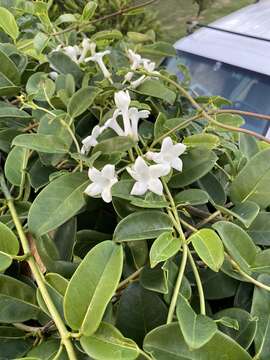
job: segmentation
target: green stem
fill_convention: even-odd
[[[153,360],[153,358],[147,354],[147,353],[140,349],[141,350],[139,350],[141,355],[142,355],[148,360]]]
[[[174,291],[171,301],[169,309],[166,323],[169,324],[173,321],[173,317],[177,302],[181,285],[183,279],[187,261],[188,247],[186,243],[183,243],[182,247],[183,249],[181,262],[177,279],[175,284]]]
[[[121,282],[119,284],[117,288],[117,290],[118,290],[124,287],[130,283],[130,282],[138,277],[143,269],[143,267],[141,267]]]
[[[31,255],[27,260],[32,273],[40,291],[44,301],[60,334],[62,343],[65,347],[70,360],[76,360],[76,355],[72,343],[70,339],[70,334],[62,320],[62,319],[55,306],[48,292],[43,274],[40,271],[33,257]],[[3,175],[1,173],[0,178],[1,189],[6,198],[8,207],[10,212],[23,248],[24,254],[29,254],[31,251],[25,234],[13,202],[13,199],[6,185]]]
[[[198,290],[199,297],[200,303],[200,310],[201,314],[205,315],[206,314],[205,305],[204,291],[203,290],[202,284],[198,270],[195,262],[189,249],[188,250],[188,255],[189,261],[191,265],[193,271],[197,286]]]

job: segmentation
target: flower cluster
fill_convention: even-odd
[[[158,74],[158,72],[154,70],[156,66],[155,62],[153,62],[147,58],[143,58],[138,54],[134,52],[130,49],[128,49],[127,54],[128,57],[131,64],[131,71],[128,72],[125,76],[125,81],[123,82],[130,82],[131,87],[135,89],[136,88],[142,84],[143,82],[149,78],[148,76],[144,75],[135,80],[131,81],[134,76],[137,69],[142,68],[146,71],[153,74]]]

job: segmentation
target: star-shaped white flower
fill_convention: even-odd
[[[97,138],[101,133],[104,129],[104,127],[99,127],[101,126],[97,125],[93,128],[91,135],[87,136],[84,140],[83,138],[82,143],[83,145],[81,149],[81,154],[85,155],[86,154],[90,151],[90,149],[98,144]]]
[[[131,126],[129,118],[129,108],[131,100],[130,96],[128,91],[119,91],[114,94],[114,97],[115,103],[123,118],[124,128],[124,132],[126,136],[130,134],[131,134]]]
[[[78,57],[80,54],[80,50],[78,46],[76,45],[74,46],[68,46],[63,48],[63,51],[66,55],[70,57],[70,59],[76,63],[78,63]]]
[[[170,137],[166,137],[162,142],[161,151],[157,153],[153,152],[147,152],[146,157],[150,160],[152,160],[158,164],[163,164],[169,166],[169,167],[179,171],[182,171],[183,164],[181,159],[178,157],[185,152],[186,148],[186,147],[183,143],[178,143],[174,145],[172,140]]]
[[[170,172],[169,166],[163,164],[155,165],[148,166],[145,162],[142,157],[139,156],[136,160],[134,165],[130,168],[126,168],[129,173],[136,181],[131,191],[131,195],[143,195],[149,190],[156,194],[161,196],[163,192],[163,186],[160,177],[165,176]]]
[[[131,63],[131,70],[133,71],[137,70],[140,66],[142,62],[142,59],[141,55],[138,54],[133,51],[134,50],[128,49],[127,51],[127,55]]]
[[[92,197],[96,197],[100,194],[104,202],[108,203],[112,201],[112,197],[111,190],[112,186],[118,181],[117,176],[115,170],[115,166],[110,164],[106,164],[101,171],[93,167],[88,169],[88,175],[92,183],[86,188],[84,192],[88,195]]]

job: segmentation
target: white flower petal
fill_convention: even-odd
[[[136,160],[133,168],[135,172],[136,172],[142,176],[140,177],[148,177],[149,172],[149,168],[141,156],[139,156]]]
[[[163,187],[162,183],[159,179],[155,178],[157,179],[151,179],[148,184],[148,186],[149,190],[156,194],[161,196],[163,193]]]
[[[106,164],[108,165],[105,165],[101,171],[102,176],[106,178],[107,179],[111,180],[115,178],[116,177],[115,170],[115,166],[110,164]]]
[[[89,168],[88,172],[88,176],[91,181],[95,182],[99,182],[101,178],[101,172],[95,168],[93,167],[91,168]]]
[[[174,168],[174,169],[179,171],[182,172],[183,164],[182,160],[179,158],[174,158],[171,163],[172,168]]]
[[[185,152],[187,147],[185,147],[187,146],[181,143],[177,143],[179,144],[174,145],[174,149],[173,150],[175,155],[176,153],[176,156],[179,156]]]
[[[154,178],[158,178],[159,177],[168,175],[170,171],[170,166],[169,166],[166,164],[159,164],[157,165],[153,165],[149,167],[150,176]]]
[[[96,183],[91,183],[93,184],[88,185],[84,192],[88,195],[93,197],[99,195],[101,193],[102,189],[100,185]]]
[[[170,137],[166,137],[166,139],[165,137],[162,143],[161,150],[161,152],[171,151],[171,150],[173,146],[173,142],[171,138]]]
[[[107,186],[109,187],[106,187],[102,190],[101,195],[102,198],[104,202],[109,203],[112,201],[111,187]]]
[[[148,188],[148,187],[147,183],[143,182],[135,182],[135,183],[131,191],[131,195],[139,195],[137,196],[143,195],[145,194]]]
[[[115,103],[118,109],[122,112],[127,112],[131,101],[130,96],[128,91],[119,91],[114,94],[114,97]]]

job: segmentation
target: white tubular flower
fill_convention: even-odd
[[[142,60],[141,55],[140,55],[136,53],[132,51],[134,50],[128,49],[127,54],[128,57],[131,63],[131,70],[133,71],[137,70],[140,66],[142,62]]]
[[[83,138],[82,143],[83,145],[81,149],[81,154],[85,155],[86,153],[87,155],[90,150],[90,149],[98,144],[97,137],[100,135],[104,128],[97,125],[93,128],[91,135],[87,136],[84,140]]]
[[[106,51],[96,53],[90,57],[84,59],[85,62],[92,61],[96,62],[100,68],[103,74],[106,79],[111,79],[111,74],[106,67],[103,61],[103,57],[111,53],[110,50],[104,50]]]
[[[114,97],[115,103],[117,107],[121,112],[121,114],[123,118],[124,126],[124,131],[126,137],[132,133],[130,121],[129,116],[129,109],[130,103],[131,101],[130,96],[128,91],[119,91],[114,94]]]
[[[131,191],[131,195],[143,195],[149,190],[156,194],[161,196],[163,192],[163,187],[160,177],[165,176],[170,172],[169,166],[161,164],[159,165],[154,165],[148,166],[145,162],[142,157],[139,156],[136,160],[132,168],[126,168],[129,173],[136,181]]]
[[[129,72],[125,75],[124,80],[124,84],[126,81],[130,82],[134,75],[134,73],[133,72]]]
[[[147,59],[143,59],[143,66],[146,71],[151,73],[155,71],[154,70],[156,66],[155,62],[151,62],[151,60]]]
[[[121,113],[119,109],[116,109],[113,114],[112,118],[109,119],[105,122],[104,127],[106,128],[110,128],[115,131],[117,135],[122,136],[126,135],[124,133],[124,132],[120,126],[117,122],[117,118],[120,114]]]
[[[88,169],[88,173],[89,179],[93,182],[83,191],[88,195],[92,197],[96,197],[100,194],[104,202],[108,203],[112,201],[112,197],[111,190],[112,186],[118,181],[117,176],[115,170],[115,165],[108,164],[103,167],[104,168],[100,171],[93,167]]]
[[[187,147],[183,144],[179,143],[174,145],[172,140],[170,137],[166,137],[162,142],[161,151],[157,153],[153,152],[147,152],[146,157],[150,160],[152,160],[158,164],[163,164],[169,166],[169,167],[179,171],[182,171],[183,164],[181,159],[178,157],[185,152],[186,148]]]
[[[78,63],[80,63],[84,61],[86,56],[89,50],[90,52],[91,48],[91,44],[89,39],[88,38],[84,38],[82,41],[82,48],[80,56],[78,60]]]
[[[68,46],[63,48],[63,52],[68,56],[70,57],[70,59],[76,63],[78,63],[78,57],[80,54],[80,50],[78,46]]]
[[[56,80],[59,75],[56,71],[52,71],[49,73],[49,77],[53,80]]]
[[[140,111],[136,108],[133,107],[129,109],[129,116],[131,123],[131,134],[130,134],[134,140],[138,140],[139,139],[138,134],[138,123],[140,119],[146,118],[149,116],[150,112],[151,111],[146,110],[142,110]]]
[[[138,79],[131,82],[130,84],[133,89],[135,89],[141,85],[146,79],[147,81],[147,78],[150,78],[145,76],[146,75],[142,75],[142,76],[138,78]]]

